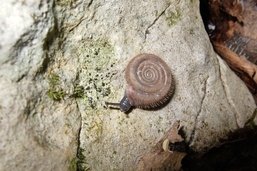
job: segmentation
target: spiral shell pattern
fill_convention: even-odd
[[[162,59],[155,55],[151,54],[140,54],[133,58],[129,63],[126,69],[125,73],[125,77],[128,85],[126,90],[126,94],[132,106],[134,106],[148,109],[157,107],[167,102],[171,97],[174,91],[174,80],[170,69],[166,63]]]

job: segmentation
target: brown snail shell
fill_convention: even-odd
[[[145,109],[149,109],[158,107],[166,103],[172,96],[175,88],[174,81],[171,71],[169,67],[161,58],[157,56],[152,54],[147,54],[145,53],[135,56],[129,63],[126,68],[125,73],[125,78],[127,82],[127,85],[124,97],[123,98],[120,103],[107,103],[113,105],[119,105],[121,111],[126,112],[133,106]]]

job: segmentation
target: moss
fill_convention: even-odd
[[[82,98],[84,95],[84,91],[85,91],[83,86],[82,86],[75,84],[73,92],[71,96],[71,97],[78,98]]]
[[[83,152],[84,150],[80,148],[79,147],[77,157],[75,157],[72,159],[71,159],[69,167],[69,171],[89,171],[91,170],[89,166],[85,161],[85,155],[84,157]]]
[[[84,154],[83,156],[83,151],[85,151],[81,148],[78,148],[78,151],[77,156],[79,159],[80,160],[84,160],[85,158]]]
[[[60,90],[54,89],[49,89],[47,92],[48,97],[56,101],[59,101],[63,99],[65,95],[65,91],[64,93],[63,89],[58,89]]]
[[[75,157],[70,161],[69,170],[70,171],[77,171],[77,161],[78,161],[77,157]]]
[[[48,75],[48,78],[49,88],[47,92],[48,97],[56,101],[60,101],[60,100],[64,99],[65,96],[68,96],[72,98],[80,98],[84,97],[84,93],[85,91],[83,86],[79,85],[77,84],[79,83],[74,83],[73,87],[73,91],[70,93],[65,93],[64,88],[61,84],[61,80],[59,75],[55,73],[52,73]]]
[[[167,21],[169,26],[173,26],[174,25],[180,20],[182,15],[181,16],[181,11],[177,9],[174,11],[169,12],[166,16],[166,21]]]
[[[77,171],[89,171],[91,170],[89,166],[86,162],[85,159],[86,159],[84,155],[83,156],[83,151],[85,151],[81,148],[78,148],[78,151],[76,161],[76,167]]]
[[[50,87],[54,87],[59,84],[60,80],[60,79],[59,75],[58,75],[54,73],[52,74],[50,74],[48,78]]]
[[[49,88],[47,92],[48,97],[56,101],[59,101],[63,99],[66,94],[65,93],[63,89],[60,85],[60,79],[59,75],[55,74],[57,73],[51,73],[53,74],[49,74],[48,78]]]

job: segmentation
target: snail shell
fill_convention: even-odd
[[[121,111],[126,112],[133,106],[141,108],[148,109],[155,108],[167,102],[172,96],[175,88],[174,84],[174,80],[170,69],[166,63],[162,59],[157,56],[152,54],[148,54],[144,53],[136,56],[129,63],[125,71],[125,78],[127,82],[127,85],[124,97],[119,104]]]

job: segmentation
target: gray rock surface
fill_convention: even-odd
[[[60,103],[53,100],[46,95],[51,81],[53,82],[49,77],[47,65],[50,57],[48,52],[47,45],[54,26],[53,1],[49,3],[31,0],[21,1],[12,0],[14,1],[5,1],[1,2],[2,9],[0,13],[0,28],[1,32],[0,37],[0,89],[0,171],[9,170],[68,170],[68,168],[73,168],[76,161],[77,145],[77,141],[81,118],[77,106],[76,101],[69,99],[64,100]],[[58,82],[56,78],[54,83]]]
[[[41,1],[37,2],[32,0],[14,1],[2,2],[3,9],[0,13],[0,54],[0,166],[0,170],[74,170],[78,167],[85,170],[133,170],[138,158],[155,144],[176,120],[180,120],[186,133],[186,139],[192,149],[201,152],[219,144],[219,139],[226,138],[228,133],[244,126],[247,120],[251,117],[256,106],[252,97],[246,87],[240,80],[213,51],[199,13],[199,1],[193,1],[120,1],[76,0]],[[140,109],[134,109],[128,116],[119,111],[105,108],[104,101],[119,101],[123,96],[126,85],[124,78],[124,69],[131,58],[140,53],[155,53],[166,61],[175,76],[176,88],[174,96],[168,105],[160,110],[152,111],[147,111]],[[257,122],[256,117],[253,122]]]

